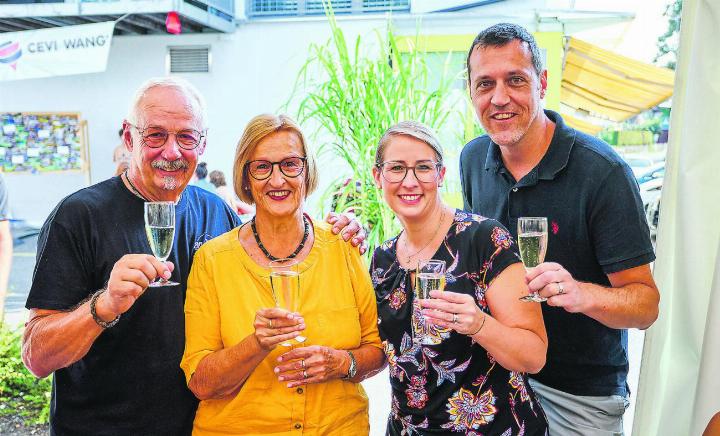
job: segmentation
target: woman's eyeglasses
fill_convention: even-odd
[[[409,169],[413,170],[415,177],[418,181],[427,183],[436,181],[439,173],[440,163],[428,160],[428,161],[418,161],[415,166],[407,166],[401,162],[393,161],[384,162],[377,165],[384,179],[392,183],[398,183],[403,181],[407,175]]]
[[[303,172],[306,161],[306,157],[289,157],[280,161],[274,162],[263,160],[255,160],[247,162],[245,166],[250,176],[257,180],[264,180],[270,177],[274,169],[277,164],[281,172],[281,173],[287,177],[294,178],[300,176]]]

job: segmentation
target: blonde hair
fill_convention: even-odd
[[[188,104],[186,108],[194,117],[200,126],[200,130],[204,130],[207,126],[205,125],[206,115],[206,107],[204,99],[197,89],[188,81],[179,77],[169,76],[152,78],[143,83],[136,92],[132,102],[128,116],[128,120],[133,124],[137,125],[142,111],[142,101],[147,93],[154,88],[168,88],[176,90],[186,97]]]
[[[246,165],[249,161],[250,157],[261,141],[271,134],[280,131],[289,131],[295,133],[299,138],[306,161],[304,172],[305,178],[305,196],[310,195],[318,186],[318,173],[314,156],[307,147],[304,136],[300,128],[294,120],[285,114],[276,115],[270,114],[262,114],[251,119],[247,125],[237,146],[233,169],[233,181],[235,192],[242,201],[249,204],[256,204],[249,189],[249,175],[246,170]]]
[[[380,165],[384,158],[385,150],[391,139],[395,136],[402,135],[409,136],[425,143],[432,148],[436,155],[439,164],[443,165],[443,150],[433,130],[424,124],[416,121],[402,121],[387,129],[379,141],[376,152],[375,161],[376,165]]]

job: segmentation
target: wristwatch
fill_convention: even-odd
[[[347,352],[350,358],[350,363],[347,375],[343,378],[347,379],[350,379],[354,377],[357,373],[357,367],[356,360],[352,352],[348,350]]]

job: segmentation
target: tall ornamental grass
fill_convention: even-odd
[[[309,56],[299,73],[294,94],[300,97],[298,119],[302,125],[317,127],[313,137],[320,140],[319,153],[329,150],[347,164],[348,173],[342,174],[335,173],[336,181],[325,194],[324,201],[330,196],[334,196],[333,209],[338,212],[352,208],[368,231],[369,254],[377,246],[397,233],[399,228],[392,212],[383,202],[381,192],[373,183],[372,171],[377,144],[383,132],[392,125],[403,120],[418,120],[440,132],[451,123],[458,131],[463,125],[461,111],[457,110],[458,104],[462,104],[458,91],[451,86],[456,77],[448,75],[448,60],[441,72],[429,70],[424,52],[416,50],[400,52],[397,39],[389,24],[384,33],[377,30],[376,54],[368,55],[361,36],[357,36],[353,47],[349,47],[343,32],[338,26],[331,9],[325,8],[331,30],[331,39],[325,44],[314,44],[309,47]],[[328,169],[323,169],[323,176],[333,173]]]

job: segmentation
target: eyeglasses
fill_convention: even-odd
[[[151,148],[159,148],[165,145],[170,135],[174,133],[176,141],[180,148],[187,150],[193,150],[200,144],[205,135],[197,130],[191,129],[187,129],[171,132],[161,127],[152,126],[142,129],[136,126],[128,124],[138,130],[141,136],[144,145]]]
[[[277,162],[273,162],[265,160],[255,160],[247,162],[245,166],[250,176],[257,180],[264,180],[270,177],[276,164],[278,166],[282,174],[288,177],[293,178],[300,176],[303,172],[305,166],[306,158],[304,157],[289,157]]]
[[[442,165],[437,162],[428,160],[417,162],[415,166],[407,166],[400,162],[394,161],[383,162],[377,165],[384,179],[392,183],[398,183],[403,181],[407,175],[408,170],[412,169],[416,179],[421,182],[427,183],[436,181],[438,176],[438,170]]]

